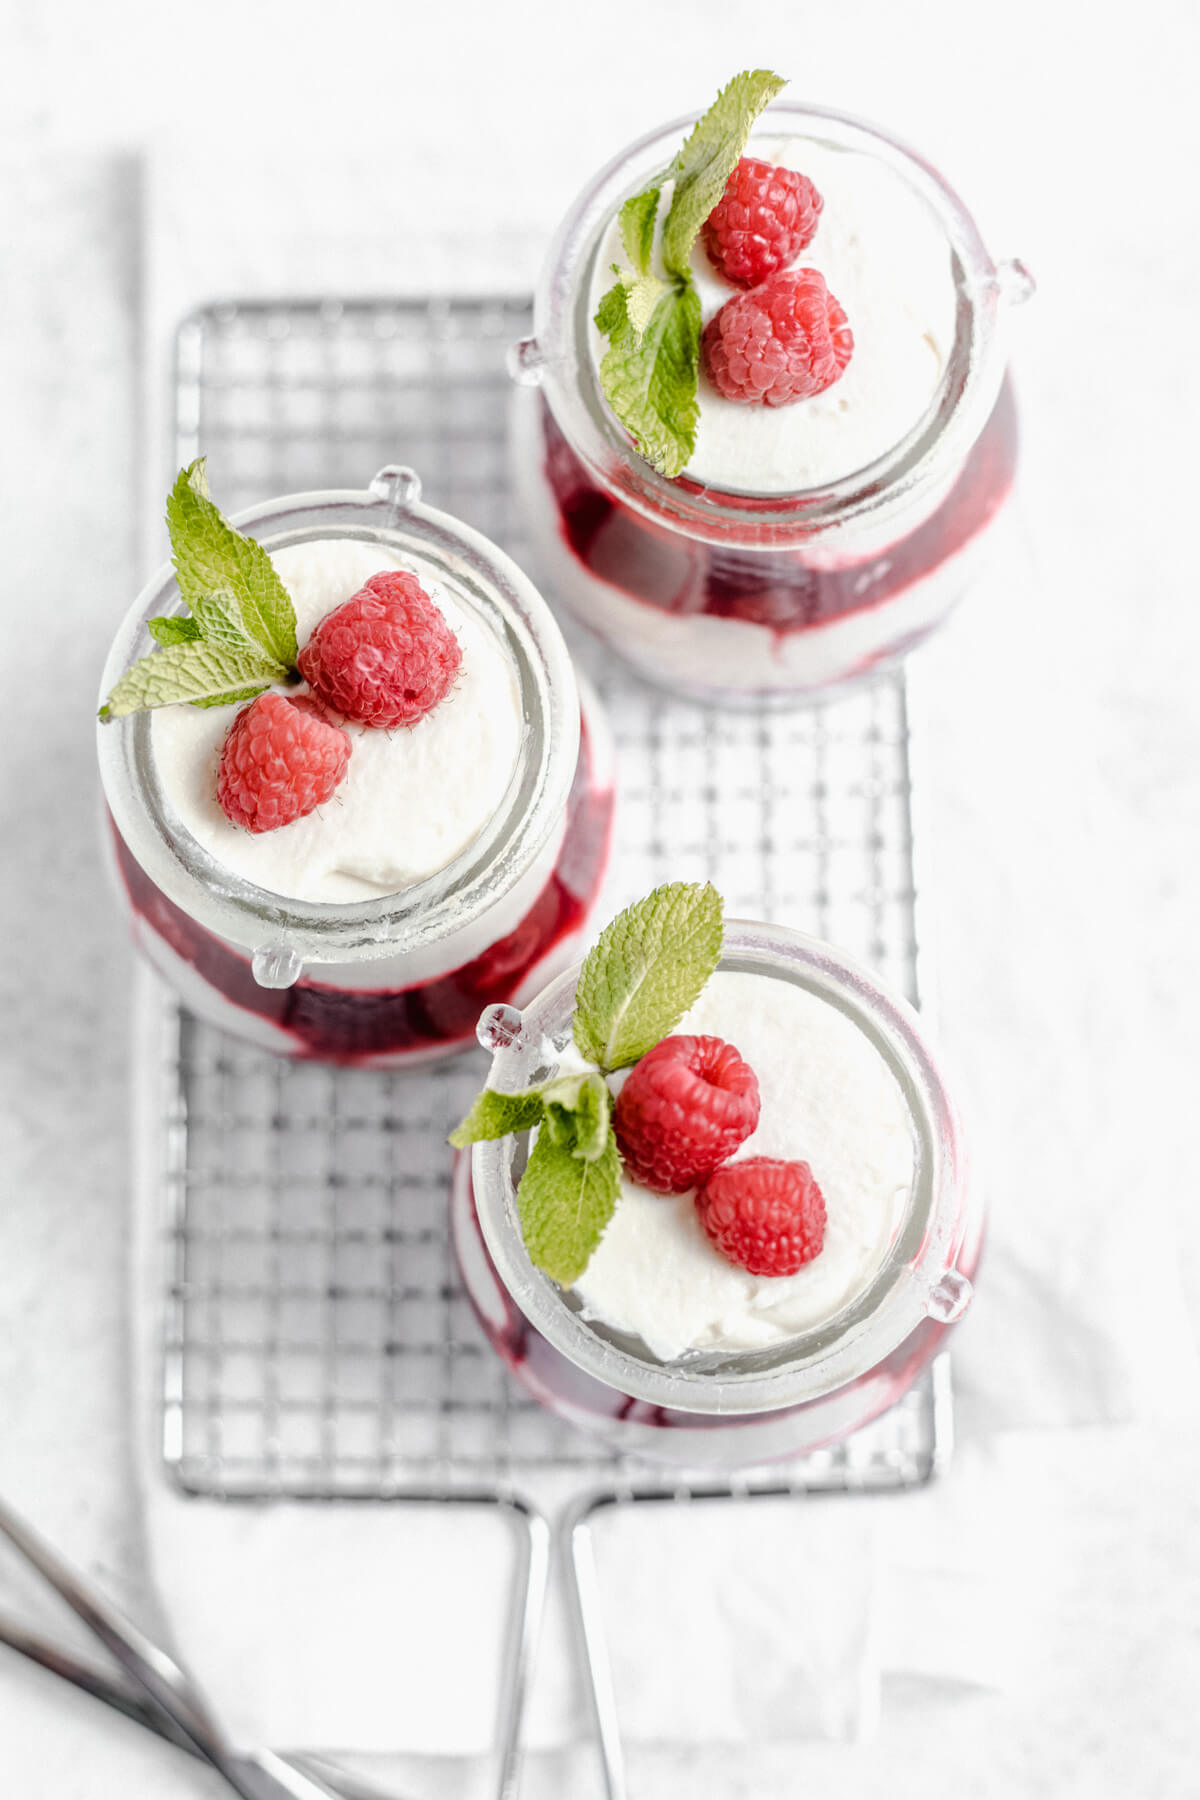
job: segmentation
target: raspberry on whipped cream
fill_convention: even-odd
[[[781,271],[746,293],[728,300],[707,323],[702,336],[702,361],[710,383],[724,399],[768,407],[793,405],[822,393],[841,377],[853,354],[853,336],[845,313],[818,271],[810,268]]]
[[[819,224],[802,254],[803,267],[818,270],[850,321],[855,351],[841,377],[823,392],[790,407],[754,408],[724,398],[701,372],[697,442],[684,474],[694,482],[748,495],[782,493],[831,483],[862,469],[893,448],[920,420],[936,394],[956,336],[957,294],[945,233],[914,189],[880,158],[835,148],[811,136],[784,134],[768,113],[751,137],[747,152],[760,161],[805,175],[823,198]],[[738,290],[713,267],[702,239],[693,249],[691,268],[706,326]],[[619,223],[615,218],[594,259],[591,314],[611,278],[611,264],[624,262]],[[591,353],[598,369],[605,345],[594,330]],[[668,183],[659,208],[665,212],[671,195]]]
[[[710,1239],[728,1260],[752,1274],[778,1277],[792,1274],[818,1256],[823,1248],[826,1217],[824,1198],[807,1163],[764,1157],[751,1157],[715,1171],[696,1193],[696,1209]]]
[[[616,1210],[574,1291],[594,1324],[640,1338],[655,1357],[667,1363],[697,1351],[733,1352],[768,1347],[830,1320],[870,1284],[898,1229],[915,1177],[915,1151],[909,1112],[899,1084],[874,1045],[846,1014],[804,987],[768,975],[718,970],[678,1028],[680,1032],[730,1039],[758,1078],[761,1101],[758,1125],[724,1166],[760,1157],[807,1162],[824,1198],[827,1217],[823,1249],[792,1276],[754,1276],[727,1260],[710,1240],[698,1215],[693,1192],[666,1196],[625,1177]]]
[[[262,888],[289,898],[328,903],[353,902],[400,891],[437,873],[463,851],[498,811],[516,763],[524,731],[520,699],[509,659],[491,632],[427,570],[414,571],[456,638],[461,660],[452,692],[412,725],[392,732],[346,722],[352,751],[344,778],[324,807],[280,829],[254,837],[226,819],[216,796],[216,768],[234,709],[168,706],[151,714],[155,766],[169,803],[191,835],[225,868]],[[295,606],[298,640],[304,645],[329,613],[357,594],[372,577],[399,566],[379,546],[348,537],[287,546],[271,558]]]
[[[412,726],[448,696],[461,663],[461,646],[443,615],[411,573],[389,569],[370,577],[361,590],[325,616],[299,653],[297,668],[322,703],[352,721],[386,731]]]
[[[668,1193],[687,1191],[718,1168],[752,1132],[759,1118],[760,1100],[757,1078],[733,1046],[718,1038],[671,1034],[646,1053],[627,1074],[614,1110],[613,1123],[617,1143],[626,1171],[657,1192]]]
[[[702,227],[702,240],[709,259],[719,274],[739,288],[751,288],[794,261],[815,234],[823,204],[822,197],[808,178],[801,173],[751,157],[742,157],[730,175],[723,195]]]
[[[326,719],[310,697],[292,700],[267,690],[237,714],[221,750],[217,783],[217,802],[231,823],[256,833],[283,828],[329,800],[344,777],[351,750],[348,735]]]

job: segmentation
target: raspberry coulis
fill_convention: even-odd
[[[728,550],[655,526],[599,489],[563,435],[546,404],[542,403],[546,477],[558,507],[560,533],[571,552],[595,578],[622,589],[630,598],[670,613],[726,617],[763,626],[780,636],[817,627],[844,616],[878,606],[927,576],[976,537],[1000,510],[1012,487],[1017,451],[1016,409],[1007,378],[992,413],[948,495],[926,520],[879,553],[831,567],[814,567],[804,562],[802,550]]]
[[[471,1041],[480,1012],[487,1004],[511,1000],[543,957],[582,926],[607,864],[614,799],[612,788],[594,788],[591,746],[584,726],[576,774],[568,801],[566,830],[554,870],[531,909],[517,927],[475,959],[431,981],[402,989],[340,988],[303,975],[291,988],[265,989],[254,979],[250,959],[191,918],[162,892],[136,861],[113,824],[117,863],[133,910],[204,980],[232,1004],[262,1018],[291,1037],[294,1057],[353,1065],[383,1057],[432,1051]]]
[[[470,1257],[459,1242],[458,1258],[467,1294],[481,1329],[518,1382],[543,1406],[577,1426],[610,1438],[614,1428],[637,1428],[638,1440],[623,1447],[651,1449],[652,1435],[659,1431],[754,1431],[757,1447],[760,1427],[778,1425],[771,1448],[754,1450],[753,1463],[783,1460],[818,1449],[871,1422],[903,1398],[943,1344],[953,1325],[926,1317],[894,1351],[852,1385],[857,1406],[852,1422],[825,1434],[818,1425],[828,1397],[757,1413],[701,1413],[666,1407],[625,1394],[575,1365],[526,1318],[503,1286],[480,1227],[472,1182],[470,1153],[459,1152],[455,1159],[453,1225],[456,1241],[470,1234]],[[972,1254],[961,1254],[958,1265],[971,1279],[980,1257],[977,1244]],[[480,1258],[488,1276],[488,1292],[477,1291],[475,1274]]]

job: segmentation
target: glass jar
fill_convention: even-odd
[[[156,770],[150,714],[141,712],[98,727],[98,753],[117,872],[138,945],[190,1009],[224,1029],[283,1055],[349,1062],[409,1063],[469,1046],[481,1006],[533,993],[575,953],[607,861],[613,799],[611,744],[595,702],[580,697],[568,651],[543,599],[514,563],[480,534],[420,502],[420,484],[410,469],[387,468],[364,490],[285,496],[238,516],[236,527],[270,549],[348,537],[376,545],[391,557],[417,557],[495,639],[512,667],[523,715],[522,739],[512,777],[495,817],[447,866],[401,892],[350,903],[327,904],[282,897],[237,876],[200,845],[175,813]],[[179,605],[173,571],[164,566],[140,595],[117,634],[103,676],[102,695],[151,644],[145,621]]]
[[[956,299],[955,334],[936,394],[905,436],[870,464],[823,486],[768,493],[737,491],[657,474],[636,452],[603,397],[595,368],[595,269],[617,208],[669,164],[693,119],[658,130],[621,154],[578,199],[551,248],[535,296],[534,337],[515,347],[511,361],[516,381],[536,390],[514,396],[515,472],[545,587],[645,678],[726,705],[802,702],[879,672],[903,656],[941,621],[971,580],[1012,484],[1016,457],[1016,413],[1005,373],[1002,326],[1006,303],[1026,298],[1033,284],[1020,263],[994,264],[964,206],[936,172],[906,147],[864,123],[816,108],[784,104],[768,108],[749,141],[794,136],[878,160],[903,181],[931,213],[946,246]]]
[[[452,1217],[456,1248],[465,1284],[486,1335],[517,1378],[550,1411],[600,1436],[616,1449],[687,1467],[743,1467],[812,1450],[858,1429],[895,1403],[916,1380],[970,1301],[984,1225],[982,1197],[969,1177],[961,1127],[914,1012],[836,950],[796,932],[762,924],[728,922],[720,967],[797,984],[844,1014],[869,1040],[900,1086],[912,1131],[915,1176],[883,1262],[832,1318],[766,1349],[690,1352],[670,1362],[659,1361],[640,1340],[587,1318],[575,1292],[563,1290],[531,1264],[521,1237],[515,1198],[526,1146],[512,1137],[478,1144],[456,1164]],[[561,974],[524,1012],[490,1011],[480,1021],[480,1040],[495,1050],[490,1085],[513,1092],[549,1077],[569,1036],[578,969]]]

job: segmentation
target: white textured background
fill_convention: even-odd
[[[90,717],[104,645],[146,571],[146,460],[163,427],[160,336],[173,315],[229,283],[225,211],[262,220],[247,281],[337,289],[342,267],[364,288],[531,281],[539,245],[585,177],[629,137],[708,98],[735,67],[777,66],[801,96],[875,118],[921,146],[967,198],[995,255],[1020,254],[1039,276],[1039,299],[1020,316],[1015,362],[1024,433],[1018,557],[927,654],[929,808],[942,1031],[975,1096],[979,1147],[996,1200],[1029,1236],[1028,1293],[1051,1245],[1103,1308],[1058,1344],[1004,1337],[1026,1294],[999,1294],[963,1332],[964,1432],[1003,1491],[1019,1495],[1011,1536],[996,1524],[996,1557],[1038,1566],[1042,1605],[1023,1645],[1038,1679],[965,1700],[890,1706],[875,1745],[690,1754],[665,1748],[642,1759],[646,1793],[916,1795],[936,1776],[976,1795],[1195,1796],[1200,1461],[1192,1364],[1138,1364],[1144,1325],[1200,1320],[1197,1100],[1200,600],[1194,574],[1197,264],[1196,6],[1155,0],[1131,13],[1022,0],[998,9],[869,0],[742,14],[725,4],[610,1],[588,22],[562,3],[326,6],[213,0],[201,11],[135,0],[0,5],[0,603],[3,607],[3,920],[0,926],[0,1490],[110,1589],[139,1604],[139,1534],[130,1491],[125,1319],[128,953],[98,870]],[[9,1660],[0,1662],[0,1790],[38,1800],[217,1791],[173,1754]],[[1045,1384],[1035,1428],[988,1436],[1012,1363]],[[320,156],[350,171],[342,204],[303,175]],[[0,1561],[0,1603],[19,1587]]]

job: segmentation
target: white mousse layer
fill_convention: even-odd
[[[733,1044],[759,1077],[761,1123],[733,1159],[760,1156],[808,1162],[826,1200],[827,1224],[824,1246],[816,1258],[791,1277],[755,1277],[727,1261],[712,1245],[699,1221],[692,1194],[664,1197],[627,1181],[613,1218],[576,1289],[587,1317],[618,1331],[633,1333],[663,1362],[693,1351],[733,1351],[765,1348],[831,1319],[869,1284],[899,1227],[915,1174],[915,1152],[909,1112],[897,1081],[872,1043],[846,1015],[810,992],[780,978],[718,970],[677,1030],[719,1036]]]
[[[189,833],[229,870],[263,889],[290,898],[323,903],[355,902],[404,890],[448,865],[496,814],[512,776],[524,730],[518,685],[508,655],[489,629],[446,591],[417,559],[404,563],[360,539],[331,539],[285,548],[271,558],[294,603],[301,647],[324,616],[358,591],[369,577],[387,568],[411,568],[455,632],[463,653],[455,686],[441,703],[413,726],[389,732],[346,725],[353,747],[346,776],[328,803],[301,820],[258,836],[231,824],[217,803],[216,786],[221,747],[238,708],[164,707],[152,715],[154,761],[167,798]]]
[[[854,353],[843,376],[822,394],[782,407],[735,403],[718,395],[701,368],[697,444],[686,474],[704,485],[750,493],[779,493],[828,484],[863,468],[894,447],[919,422],[937,391],[954,340],[957,304],[950,255],[944,232],[924,200],[890,167],[866,154],[839,149],[812,139],[772,132],[769,117],[751,139],[745,154],[804,173],[825,201],[814,238],[790,266],[816,268],[846,312],[854,338]],[[741,290],[717,275],[700,238],[691,260],[705,322]],[[596,257],[591,313],[612,282],[612,264],[628,267],[616,219]],[[592,328],[593,354],[598,364],[607,342]],[[669,183],[660,200],[659,227],[671,199]]]

